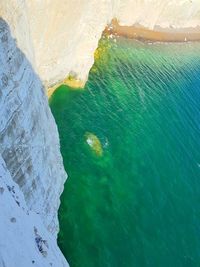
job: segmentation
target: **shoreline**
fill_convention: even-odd
[[[181,42],[196,41],[200,41],[200,27],[183,29],[171,29],[169,28],[165,29],[157,27],[155,30],[151,30],[147,28],[143,27],[139,25],[128,26],[124,26],[120,25],[117,19],[113,19],[110,25],[106,27],[106,28],[103,33],[106,35],[111,35],[124,37],[130,39],[135,39],[143,41],[156,42]]]
[[[73,89],[75,90],[80,89],[84,89],[85,83],[87,82],[84,82],[84,81],[73,78],[69,78],[65,79],[65,80],[55,84],[54,86],[48,88],[47,91],[47,96],[49,100],[50,98],[55,91],[62,85],[64,85],[69,86],[73,91]]]
[[[169,42],[195,42],[200,41],[200,26],[193,28],[182,28],[178,29],[157,27],[153,30],[146,28],[140,25],[125,26],[119,24],[118,20],[115,17],[108,26],[107,25],[105,29],[102,34],[106,36],[117,37],[123,37],[129,39],[133,39],[145,42],[161,42],[165,43]],[[58,87],[62,85],[67,85],[73,90],[79,89],[83,89],[85,85],[86,81],[83,81],[69,76],[63,81],[59,82],[52,86],[47,89],[47,94],[48,100]]]

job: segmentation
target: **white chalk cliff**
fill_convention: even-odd
[[[200,26],[200,0],[82,0],[0,0],[0,138],[0,203],[1,207],[0,226],[0,266],[9,267],[50,266],[67,266],[67,263],[56,244],[56,237],[58,230],[57,212],[59,205],[59,198],[67,176],[64,169],[60,152],[59,139],[56,124],[48,106],[48,102],[43,85],[47,87],[60,81],[67,77],[70,73],[74,73],[79,80],[86,81],[91,67],[94,61],[94,53],[106,25],[115,17],[124,25],[140,24],[152,29],[156,26],[179,28]],[[12,250],[12,256],[7,253]]]
[[[62,191],[64,182],[66,178],[59,149],[59,140],[55,122],[48,106],[48,101],[40,79],[34,71],[30,63],[20,49],[18,49],[7,24],[4,20],[0,19],[0,134],[0,184],[1,188],[0,201],[1,205],[0,228],[0,266],[14,267],[17,266],[31,266],[35,263],[36,266],[54,266],[68,266],[56,244],[56,237],[58,229],[57,213],[59,205],[59,197]],[[44,244],[48,243],[48,247],[42,248]],[[38,234],[34,233],[37,228]]]
[[[43,82],[47,85],[51,85],[65,78],[71,72],[76,73],[79,79],[86,81],[90,69],[94,61],[93,55],[106,24],[110,22],[112,18],[117,17],[121,25],[132,25],[138,23],[152,29],[156,26],[180,28],[200,26],[200,0],[62,0],[58,1],[54,0],[0,0],[1,4],[1,15],[7,22],[11,28],[12,33],[18,41],[18,47],[24,52],[35,68]]]
[[[0,204],[1,208],[0,227],[0,267],[14,267],[18,266],[23,267],[35,266],[40,267],[53,266],[64,267],[68,266],[67,262],[57,246],[55,237],[50,234],[44,225],[40,217],[36,213],[31,211],[27,206],[23,193],[17,184],[13,180],[4,161],[0,154]]]

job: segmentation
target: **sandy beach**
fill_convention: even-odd
[[[118,23],[117,19],[113,19],[111,24],[105,29],[104,34],[109,35],[113,35],[122,36],[126,38],[142,40],[142,41],[161,42],[175,42],[196,41],[200,41],[200,27],[194,28],[178,29],[172,29],[174,28],[169,29],[155,28],[155,30],[151,30],[143,27],[141,26],[123,26]]]

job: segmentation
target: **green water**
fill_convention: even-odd
[[[147,44],[120,39],[117,43],[102,40],[100,44],[100,53],[96,56],[98,59],[90,73],[88,82],[84,90],[71,90],[65,86],[61,86],[54,94],[50,100],[50,105],[58,126],[64,163],[69,177],[66,183],[61,199],[61,206],[59,211],[60,231],[58,238],[59,246],[69,262],[71,267],[169,267],[200,266],[200,44]],[[95,148],[87,143],[88,133],[93,135],[95,141],[102,149],[102,153],[95,153]]]

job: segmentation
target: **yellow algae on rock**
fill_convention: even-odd
[[[67,85],[73,89],[83,89],[85,85],[85,81],[83,81],[77,78],[76,75],[77,74],[69,74],[67,78],[63,81],[63,84]]]
[[[85,81],[83,81],[74,77],[73,78],[70,74],[66,79],[62,81],[47,89],[47,95],[49,99],[53,93],[62,85],[66,85],[72,89],[72,90],[74,89],[78,90],[76,89],[84,89],[85,83]]]
[[[95,154],[98,156],[102,156],[103,152],[102,146],[100,141],[98,137],[95,134],[87,132],[85,135],[85,138],[87,143]]]

